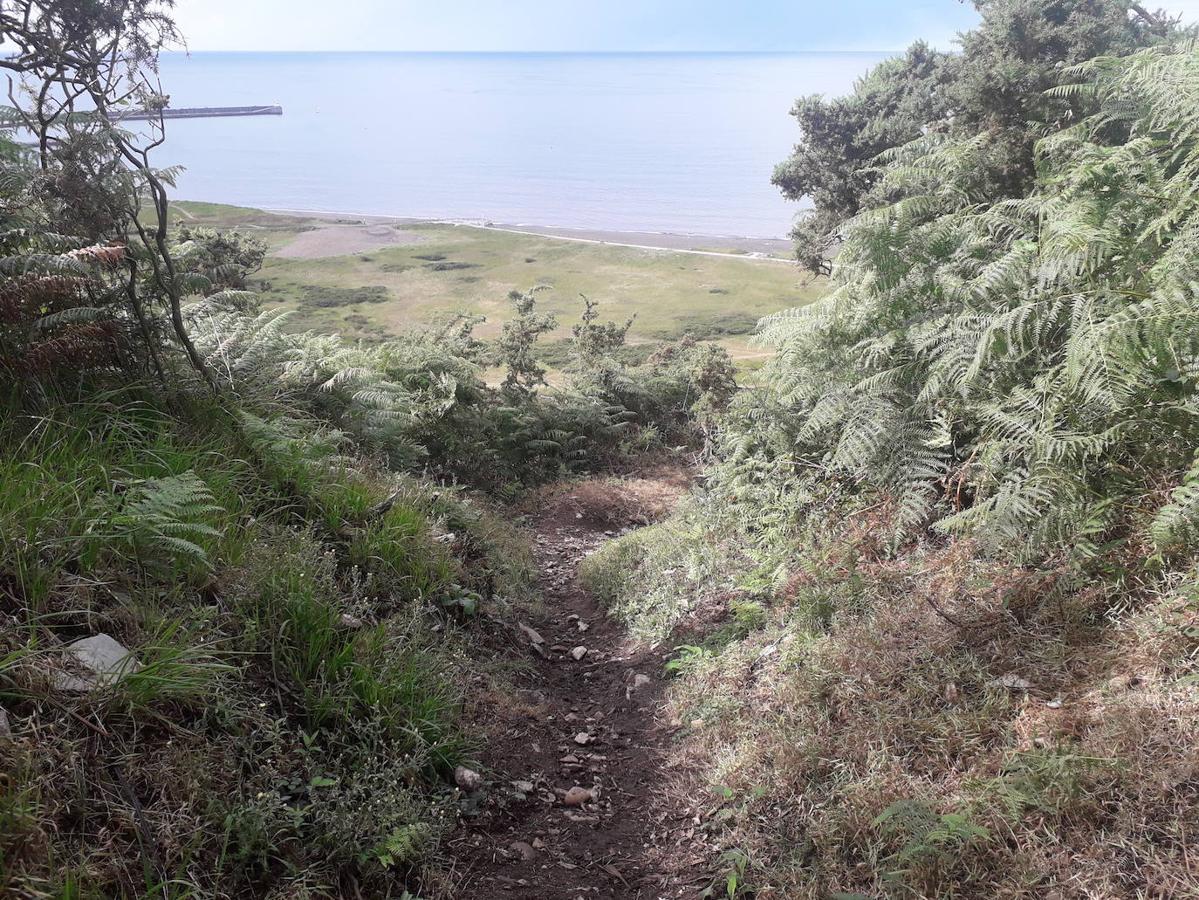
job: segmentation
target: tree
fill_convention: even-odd
[[[927,134],[985,136],[985,151],[976,155],[976,181],[988,199],[1019,196],[1029,188],[1035,175],[1034,142],[1043,134],[1077,121],[1093,109],[1084,95],[1050,96],[1045,93],[1060,82],[1065,67],[1100,55],[1122,56],[1161,40],[1176,28],[1175,22],[1122,0],[974,0],[982,18],[979,27],[960,36],[960,54],[939,53],[918,42],[904,56],[881,63],[856,85],[851,96],[827,100],[819,95],[800,98],[792,112],[803,132],[791,156],[777,167],[773,180],[789,199],[811,198],[814,208],[800,217],[793,232],[799,262],[812,271],[828,275],[841,224],[865,207],[899,198],[879,194],[879,155]]]
[[[944,118],[948,111],[944,90],[949,71],[948,56],[917,42],[901,57],[885,61],[858,82],[852,95],[828,100],[816,94],[798,99],[791,113],[804,135],[791,156],[777,167],[772,180],[789,200],[812,199],[815,208],[800,219],[793,232],[800,263],[813,272],[829,274],[834,231],[840,223],[859,211],[864,198],[877,179],[872,165],[879,153],[919,137],[926,126]]]
[[[627,335],[635,319],[635,315],[621,324],[614,322],[599,322],[598,303],[585,296],[581,296],[585,306],[579,323],[572,325],[571,352],[578,377],[591,383],[594,389],[602,393],[611,391],[624,367],[613,357],[625,344]]]
[[[182,248],[176,255],[185,255],[188,269],[201,274],[210,282],[209,291],[233,290],[246,291],[248,277],[262,268],[268,247],[264,241],[238,231],[221,231],[211,228],[195,226],[180,226],[175,235]]]
[[[557,320],[551,315],[540,314],[536,310],[536,295],[543,287],[537,286],[524,293],[513,291],[508,295],[516,316],[504,323],[497,346],[500,357],[507,370],[503,384],[504,392],[519,399],[527,399],[539,385],[545,385],[545,369],[537,361],[533,351],[537,340],[557,327]]]
[[[36,144],[36,186],[51,228],[94,241],[127,241],[127,300],[147,342],[154,339],[143,288],[150,288],[149,298],[165,304],[175,338],[193,366],[215,388],[216,382],[190,339],[182,311],[183,298],[201,287],[177,268],[168,237],[168,191],[173,172],[152,167],[150,155],[164,140],[162,110],[167,104],[157,78],[157,55],[163,48],[182,43],[169,13],[173,0],[0,0],[0,34],[18,51],[0,60],[0,68],[9,71],[10,118],[33,134]],[[135,131],[122,126],[122,117],[132,112],[150,115],[145,127]]]

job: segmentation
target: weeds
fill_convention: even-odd
[[[132,562],[145,569],[156,567],[160,570],[210,570],[211,562],[204,545],[220,537],[222,533],[205,521],[225,510],[215,504],[213,492],[192,470],[179,475],[116,483],[116,495],[99,502],[95,515],[85,525],[85,540],[96,547],[92,552],[126,553]]]
[[[348,288],[310,285],[303,285],[300,301],[301,308],[333,308],[357,305],[363,303],[374,304],[387,302],[390,298],[388,290],[385,286],[375,285]]]
[[[226,678],[236,671],[236,666],[224,660],[216,646],[192,643],[193,637],[178,620],[163,624],[137,651],[138,668],[125,673],[112,685],[107,703],[135,720],[144,717],[168,704],[196,711],[210,703]]]
[[[925,882],[935,877],[926,873],[952,866],[958,857],[974,844],[989,839],[991,835],[989,831],[971,820],[970,814],[959,812],[938,813],[922,801],[902,800],[891,804],[872,822],[885,844],[900,846],[883,860],[889,868],[884,877],[889,879]]]
[[[12,751],[0,765],[0,851],[5,889],[87,897],[300,891],[317,896],[348,873],[364,885],[403,882],[433,854],[446,821],[438,785],[470,749],[457,723],[462,700],[446,611],[465,621],[500,588],[514,597],[528,590],[527,552],[510,530],[451,490],[429,488],[347,455],[345,438],[333,429],[208,406],[172,410],[133,387],[83,403],[55,404],[34,416],[15,406],[0,426],[6,450],[0,457],[0,605],[15,624],[0,642],[0,693],[13,730]],[[57,694],[46,678],[47,648],[102,630],[115,634],[139,663],[111,682],[79,695]],[[97,834],[102,818],[127,823],[93,851],[59,834]]]

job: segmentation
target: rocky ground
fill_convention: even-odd
[[[465,900],[500,897],[575,900],[579,898],[696,898],[712,881],[704,866],[712,858],[697,827],[701,817],[684,773],[667,765],[673,730],[663,708],[663,663],[669,648],[636,646],[619,623],[608,619],[576,578],[579,562],[603,542],[661,512],[680,490],[680,472],[647,478],[588,482],[547,498],[535,515],[536,555],[545,602],[543,616],[519,623],[511,638],[534,664],[517,678],[521,685],[515,700],[496,712],[498,723],[482,756],[482,771],[458,771],[459,784],[479,808],[448,849],[459,862],[459,886],[453,896]]]

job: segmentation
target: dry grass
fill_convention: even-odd
[[[535,493],[529,504],[541,507],[546,503],[552,504],[552,516],[566,516],[581,515],[592,524],[603,527],[618,528],[630,525],[647,525],[663,520],[686,494],[691,484],[691,474],[686,468],[676,463],[665,462],[655,466],[651,465],[634,475],[587,479],[564,491],[560,485],[553,485]]]
[[[616,604],[652,603],[658,584],[682,584],[690,614],[675,631],[700,646],[686,653],[671,694],[671,715],[684,734],[676,763],[735,797],[721,841],[749,857],[746,880],[759,898],[895,897],[1122,898],[1199,896],[1199,863],[1192,850],[1199,838],[1199,605],[1192,575],[1153,580],[1141,561],[1122,560],[1139,578],[1086,578],[1061,566],[1031,570],[980,557],[966,541],[913,547],[888,557],[875,539],[888,509],[879,507],[848,517],[796,548],[790,573],[776,588],[728,594],[726,581],[681,578],[667,558],[652,545],[608,563],[639,570],[619,581]],[[730,612],[695,635],[695,612],[743,604],[752,596],[768,611],[760,626],[730,640]],[[750,558],[726,542],[723,559],[743,566]],[[655,529],[687,530],[672,520]],[[643,545],[659,539],[645,531]]]

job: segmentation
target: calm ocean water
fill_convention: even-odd
[[[259,206],[634,231],[784,237],[796,209],[769,183],[773,166],[786,156],[798,133],[787,111],[798,94],[843,94],[882,55],[863,53],[737,54],[577,54],[199,53],[166,55],[161,66],[164,86],[176,107],[281,103],[283,117],[172,121],[156,162],[186,166],[177,197]]]

